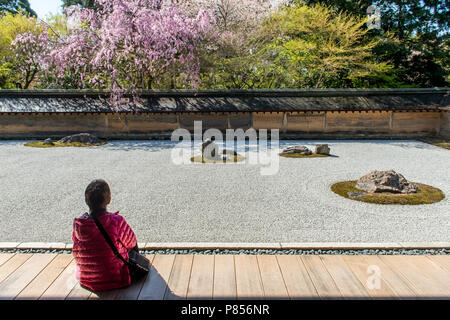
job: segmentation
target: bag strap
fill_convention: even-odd
[[[129,262],[125,259],[123,257],[118,251],[108,234],[96,217],[94,217],[91,213],[90,216],[94,221],[99,230],[110,247],[115,255],[121,260],[128,266],[129,264]]]

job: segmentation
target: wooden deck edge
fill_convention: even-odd
[[[185,242],[151,242],[147,243],[139,243],[140,248],[146,250],[164,250],[168,249],[179,250],[187,250],[191,249],[200,250],[216,250],[214,249],[227,250],[256,249],[283,250],[351,250],[378,249],[382,250],[397,249],[450,249],[450,242],[404,242],[382,243],[358,243],[336,242],[289,243],[223,243]],[[72,249],[72,244],[58,243],[32,242],[0,242],[0,250],[11,250],[15,249],[28,250],[68,250]]]

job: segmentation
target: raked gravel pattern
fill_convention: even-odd
[[[259,170],[267,165],[245,163],[231,164],[188,164],[176,165],[172,160],[172,151],[175,144],[169,141],[114,141],[104,146],[89,148],[62,148],[43,149],[23,147],[24,141],[0,141],[0,241],[37,242],[71,242],[71,236],[73,219],[85,212],[84,191],[88,183],[95,178],[107,179],[112,189],[112,201],[109,211],[120,211],[135,231],[139,241],[151,242],[399,242],[450,241],[450,151],[416,141],[324,141],[292,141],[280,141],[280,149],[288,145],[303,144],[312,148],[319,143],[328,143],[336,157],[301,159],[279,157],[279,171],[274,175],[263,176]],[[409,180],[428,184],[441,189],[447,197],[439,203],[417,206],[381,205],[358,202],[343,198],[330,191],[330,186],[338,181],[355,179],[371,171],[393,169],[402,174]]]

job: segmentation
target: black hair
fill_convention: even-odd
[[[91,213],[102,209],[105,209],[110,195],[110,190],[109,186],[105,180],[98,179],[91,182],[87,187],[85,191],[85,202],[89,206]]]

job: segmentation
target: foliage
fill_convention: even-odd
[[[216,23],[214,24],[219,31],[237,31],[243,34],[254,31],[254,29],[258,26],[262,19],[268,16],[275,10],[281,7],[289,1],[286,0],[176,0],[171,2],[175,2],[183,11],[188,13],[191,16],[196,16],[200,10],[208,10],[214,14]],[[166,0],[166,4],[170,2]]]
[[[380,7],[382,19],[382,29],[393,33],[397,42],[387,47],[380,45],[378,49],[385,59],[390,59],[393,63],[399,76],[407,83],[423,87],[442,86],[448,86],[450,73],[449,64],[450,53],[449,48],[449,27],[448,2],[444,0],[429,1],[409,0],[392,0],[388,1],[377,1],[376,4]]]
[[[49,27],[49,31],[50,35],[58,37],[67,35],[69,32],[69,28],[70,24],[69,23],[66,15],[62,14],[58,14],[54,15],[49,15],[46,19],[46,20],[45,24]]]
[[[0,89],[14,89],[15,87],[14,83],[12,81],[13,77],[13,66],[12,64],[7,62],[8,63],[4,63],[0,64]]]
[[[168,71],[178,76],[172,80],[172,85],[195,86],[198,79],[199,64],[197,52],[197,45],[209,29],[211,17],[203,10],[194,18],[189,18],[176,7],[161,7],[160,2],[155,0],[113,0],[96,0],[96,4],[102,8],[97,10],[72,7],[68,10],[68,17],[77,23],[69,32],[67,36],[60,37],[45,62],[50,66],[49,71],[58,86],[70,79],[73,86],[80,88],[104,88],[112,91],[112,102],[117,106],[128,101],[122,99],[125,93],[134,93],[139,89],[149,89],[166,85],[164,76]]]
[[[41,26],[37,25],[35,30],[25,33],[19,34],[11,44],[15,57],[15,69],[18,73],[19,77],[20,88],[27,89],[35,78],[37,73],[41,70],[42,59],[48,54],[49,46],[49,35],[45,26]]]
[[[181,9],[190,15],[194,15],[204,7],[215,15],[214,33],[208,38],[208,42],[201,46],[201,76],[203,88],[253,88],[264,87],[263,80],[271,75],[273,70],[261,68],[258,76],[254,71],[255,57],[252,52],[256,52],[256,45],[253,41],[263,20],[290,1],[286,0],[271,1],[266,0],[181,0],[177,2]]]
[[[2,15],[2,13],[17,13],[20,11],[26,12],[28,14],[32,16],[36,16],[36,13],[31,8],[28,0],[0,0],[0,15]]]
[[[30,67],[28,76],[21,73],[26,66],[24,65],[31,61],[23,55],[36,57],[35,55],[42,45],[37,43],[35,48],[33,43],[29,43],[26,48],[21,48],[21,44],[26,45],[26,42],[44,32],[45,28],[35,17],[31,17],[20,11],[16,14],[12,13],[7,13],[0,17],[0,88],[13,88],[17,86],[27,89],[36,74]],[[13,45],[14,41],[19,36],[19,41]],[[36,68],[36,61],[34,65]]]
[[[72,6],[78,6],[86,8],[95,9],[96,7],[96,5],[95,0],[63,0],[63,5],[62,3],[63,8],[66,8]]]
[[[444,148],[450,150],[450,139],[429,138],[428,138],[424,138],[419,140],[442,148]]]
[[[18,9],[28,1],[0,1],[0,71],[0,88],[28,87],[91,88],[112,90],[114,105],[126,103],[125,95],[135,97],[138,89],[213,88],[217,89],[365,87],[417,87],[448,86],[450,78],[449,62],[448,5],[445,0],[422,1],[412,0],[217,0],[64,0],[65,14],[49,17],[45,23]],[[371,5],[377,5],[381,12],[381,29],[368,29],[366,25],[367,9]]]
[[[428,87],[437,86],[448,86],[450,82],[449,45],[449,25],[450,17],[448,13],[449,5],[447,0],[422,1],[418,0],[377,0],[373,1],[367,0],[307,0],[302,2],[311,5],[317,3],[329,4],[334,10],[344,11],[360,17],[365,17],[367,8],[371,5],[375,5],[380,9],[381,25],[381,30],[374,29],[369,32],[368,36],[377,36],[383,39],[373,50],[378,60],[391,63],[394,67],[391,77],[399,79],[408,86]]]
[[[261,35],[266,42],[260,53],[261,59],[269,61],[269,65],[280,66],[280,71],[276,76],[275,87],[308,88],[345,87],[366,86],[365,79],[390,71],[389,65],[375,60],[371,51],[377,44],[376,38],[369,40],[365,38],[367,31],[364,27],[366,20],[341,12],[333,12],[329,7],[318,4],[313,6],[297,5],[286,8],[270,17],[265,23]]]

